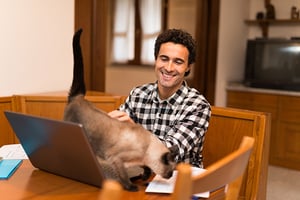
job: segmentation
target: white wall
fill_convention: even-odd
[[[244,19],[247,19],[249,15],[249,0],[245,1],[235,0],[228,0],[226,1],[220,1],[221,5],[220,4],[219,32],[218,47],[217,70],[215,98],[215,105],[220,106],[225,106],[226,102],[226,85],[228,81],[241,81],[243,76],[244,54],[246,46],[247,32],[248,29],[244,22]]]
[[[109,93],[127,96],[132,88],[145,83],[148,83],[156,81],[154,70],[154,67],[150,66],[146,67],[135,67],[129,66],[125,67],[123,65],[121,69],[120,66],[109,66],[106,70],[106,92]]]
[[[74,0],[0,0],[0,25],[1,29],[0,34],[0,96],[6,96],[14,94],[42,92],[58,90],[67,90],[71,84],[72,70],[72,38],[74,30]]]

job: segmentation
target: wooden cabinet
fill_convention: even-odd
[[[290,92],[279,92],[267,90],[259,89],[253,89],[245,88],[245,90],[237,90],[233,88],[227,89],[227,106],[230,107],[246,109],[258,111],[268,112],[272,114],[271,128],[270,149],[269,160],[270,164],[300,170],[300,92],[298,97],[296,92],[288,93]]]

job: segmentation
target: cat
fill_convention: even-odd
[[[80,29],[73,35],[73,57],[74,61],[73,80],[68,96],[68,101],[64,113],[64,120],[82,124],[88,139],[95,154],[104,172],[106,178],[114,179],[120,182],[124,189],[131,191],[137,191],[138,187],[132,183],[127,173],[126,168],[134,166],[141,166],[144,170],[143,178],[146,179],[150,176],[151,170],[156,174],[158,174],[165,178],[170,178],[176,165],[174,160],[176,153],[176,148],[173,147],[168,149],[159,139],[140,125],[127,122],[122,122],[116,119],[111,118],[107,113],[97,108],[90,102],[85,99],[86,89],[84,81],[84,69],[80,41],[82,30]]]

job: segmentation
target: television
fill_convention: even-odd
[[[245,62],[245,68],[244,85],[251,87],[264,88],[296,91],[300,91],[300,39],[251,39],[247,41],[246,57]]]

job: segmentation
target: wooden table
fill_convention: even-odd
[[[34,199],[41,199],[45,200],[49,199],[54,200],[59,200],[61,199],[66,200],[71,199],[69,200],[85,199],[83,200],[94,199],[98,199],[101,192],[99,188],[82,183],[66,178],[48,173],[37,169],[32,166],[29,160],[23,160],[22,164],[12,176],[7,180],[0,180],[0,198],[7,200]],[[139,192],[132,192],[124,191],[123,194],[124,195],[122,199],[130,200],[132,199],[137,200],[170,200],[170,194],[155,194],[145,193],[145,189],[146,187],[145,183],[139,182]],[[224,196],[224,188],[216,191],[212,192],[209,199],[222,199]]]

